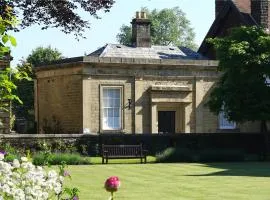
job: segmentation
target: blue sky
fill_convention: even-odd
[[[91,28],[85,31],[84,35],[88,39],[80,39],[78,42],[72,34],[68,35],[64,34],[58,29],[41,30],[39,26],[33,26],[13,34],[16,38],[18,43],[17,47],[13,49],[13,54],[14,60],[12,64],[15,65],[22,57],[26,58],[34,48],[41,46],[45,47],[50,45],[54,48],[56,48],[66,57],[71,57],[82,56],[89,53],[106,44],[107,43],[117,43],[116,38],[117,33],[119,33],[119,29],[122,24],[129,24],[132,19],[135,15],[135,12],[140,10],[141,7],[146,7],[151,10],[155,8],[159,9],[170,8],[177,6],[185,12],[187,19],[189,19],[196,34],[196,38],[195,41],[199,46],[212,23],[214,19],[214,0],[116,0],[116,2],[109,13],[100,12],[101,19],[95,19],[89,15],[82,13],[82,15],[85,19],[89,20],[91,24]]]

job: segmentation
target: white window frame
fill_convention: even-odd
[[[119,132],[123,130],[123,95],[123,86],[115,85],[101,85],[100,90],[100,122],[101,132]],[[119,117],[120,118],[119,127],[117,128],[108,128],[104,127],[104,102],[103,104],[104,97],[103,92],[104,94],[104,89],[119,89],[120,91],[120,98]]]
[[[219,114],[218,119],[219,125],[219,129],[236,129],[236,122],[230,121],[226,118],[224,113],[222,110]]]

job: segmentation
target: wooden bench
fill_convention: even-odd
[[[102,157],[102,163],[103,165],[105,160],[107,165],[108,161],[108,159],[123,159],[140,158],[142,164],[144,159],[144,163],[146,163],[146,155],[147,151],[145,150],[143,150],[142,144],[138,145],[107,145],[103,144],[102,147],[101,153]]]

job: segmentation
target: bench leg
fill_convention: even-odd
[[[141,161],[141,165],[143,162],[143,157],[141,157],[140,159]]]
[[[102,164],[104,164],[104,157],[102,157]]]
[[[106,164],[108,164],[108,157],[106,157]]]
[[[144,161],[145,165],[147,161],[147,157],[145,156]]]

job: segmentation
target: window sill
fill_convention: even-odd
[[[121,134],[126,132],[122,129],[120,130],[100,130],[100,134]]]
[[[218,131],[216,132],[221,133],[236,133],[240,132],[240,129],[238,128],[224,129],[220,128],[216,130]]]

